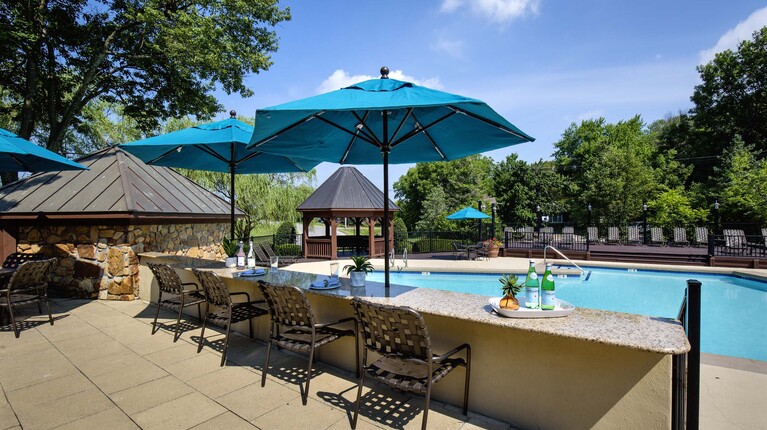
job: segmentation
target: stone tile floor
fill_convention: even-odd
[[[0,326],[0,429],[191,429],[221,428],[230,429],[350,429],[351,406],[356,394],[356,382],[353,375],[321,363],[317,364],[306,407],[301,404],[299,382],[305,377],[305,357],[273,350],[266,387],[259,386],[266,344],[235,333],[230,341],[228,361],[226,367],[219,367],[221,333],[198,354],[194,341],[200,333],[194,320],[184,325],[182,338],[174,344],[168,326],[175,324],[175,317],[162,311],[160,321],[167,325],[152,336],[150,328],[155,308],[143,301],[121,302],[58,299],[51,302],[56,325],[52,326],[33,307],[25,309],[26,320],[20,338],[15,339],[10,326]],[[384,387],[370,385],[364,389],[358,428],[420,428],[423,402],[421,397],[401,394]],[[429,416],[430,428],[467,430],[480,428],[507,429],[510,425],[472,413],[464,417],[458,408],[432,401]]]

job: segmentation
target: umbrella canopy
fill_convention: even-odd
[[[247,145],[253,133],[253,127],[236,119],[236,112],[230,111],[230,119],[200,125],[153,137],[124,144],[121,147],[148,164],[161,166],[230,173],[231,237],[234,238],[234,175],[240,173],[271,173],[306,172],[318,165],[319,161],[287,156],[267,154],[257,150],[248,150]]]
[[[476,209],[472,207],[466,207],[452,214],[447,216],[446,219],[451,220],[456,220],[479,219],[485,219],[492,218],[488,215],[483,213]]]
[[[339,90],[257,111],[255,129],[249,148],[269,153],[315,159],[346,164],[383,164],[385,201],[384,214],[388,220],[388,164],[448,160],[535,140],[501,116],[480,100],[447,93],[388,78],[388,68],[381,68],[382,78],[365,81]],[[384,222],[385,252],[389,256],[388,222]],[[389,286],[389,266],[385,264],[385,286]]]
[[[0,171],[44,172],[49,171],[80,170],[88,170],[87,168],[60,155],[41,147],[18,136],[4,129],[0,128]]]

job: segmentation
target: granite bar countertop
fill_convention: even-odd
[[[225,278],[235,278],[243,282],[256,282],[260,280],[273,283],[292,285],[305,289],[307,293],[348,299],[357,296],[376,302],[411,307],[419,312],[515,329],[566,337],[574,339],[656,353],[677,355],[689,351],[690,346],[682,326],[677,320],[584,308],[576,308],[574,312],[566,317],[552,318],[519,319],[502,317],[494,312],[488,302],[488,297],[470,294],[396,285],[391,285],[388,292],[382,283],[367,281],[365,288],[350,287],[348,278],[340,277],[340,287],[334,289],[316,290],[308,288],[312,282],[328,276],[278,269],[267,269],[264,275],[252,277],[239,277],[240,270],[223,268],[223,263],[203,265],[204,270],[210,270]],[[162,257],[170,257],[168,263],[180,267],[187,267],[182,259],[175,260],[171,255]],[[158,257],[155,253],[143,255]]]

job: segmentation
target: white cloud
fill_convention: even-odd
[[[767,6],[754,12],[747,18],[743,21],[739,22],[735,27],[729,30],[723,35],[719,39],[714,47],[700,52],[700,63],[703,64],[707,63],[714,59],[716,53],[722,52],[729,49],[736,50],[741,41],[751,39],[753,33],[763,27],[767,25]]]
[[[569,115],[565,115],[565,120],[569,123],[575,122],[576,123],[581,123],[582,121],[601,118],[606,116],[606,112],[602,109],[596,109],[576,114],[574,118]]]
[[[540,0],[442,0],[441,11],[448,13],[452,13],[461,8],[468,7],[472,13],[488,19],[493,22],[500,23],[507,23],[529,14],[534,15],[538,14],[539,10]]]
[[[461,60],[465,60],[465,42],[457,39],[449,39],[443,34],[438,34],[435,41],[430,44],[430,48],[435,51],[442,52],[455,59]]]
[[[351,75],[344,70],[338,69],[331,74],[328,78],[323,81],[317,89],[317,94],[341,89],[361,81],[378,78],[381,76],[361,75]],[[408,82],[434,89],[443,89],[438,77],[422,79],[417,79],[411,76],[406,75],[402,70],[394,70],[389,73],[390,78]]]

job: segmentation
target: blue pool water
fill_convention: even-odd
[[[565,276],[556,278],[556,292],[558,297],[580,307],[590,308],[671,318],[676,318],[683,298],[687,279],[696,279],[702,282],[702,306],[701,351],[709,353],[767,361],[767,283],[733,276],[683,272],[685,273],[618,269],[584,268],[591,276]],[[499,274],[391,272],[390,283],[395,284],[492,296],[501,296]],[[376,272],[368,275],[369,280],[383,283],[383,272]],[[518,274],[521,280],[525,274]]]

